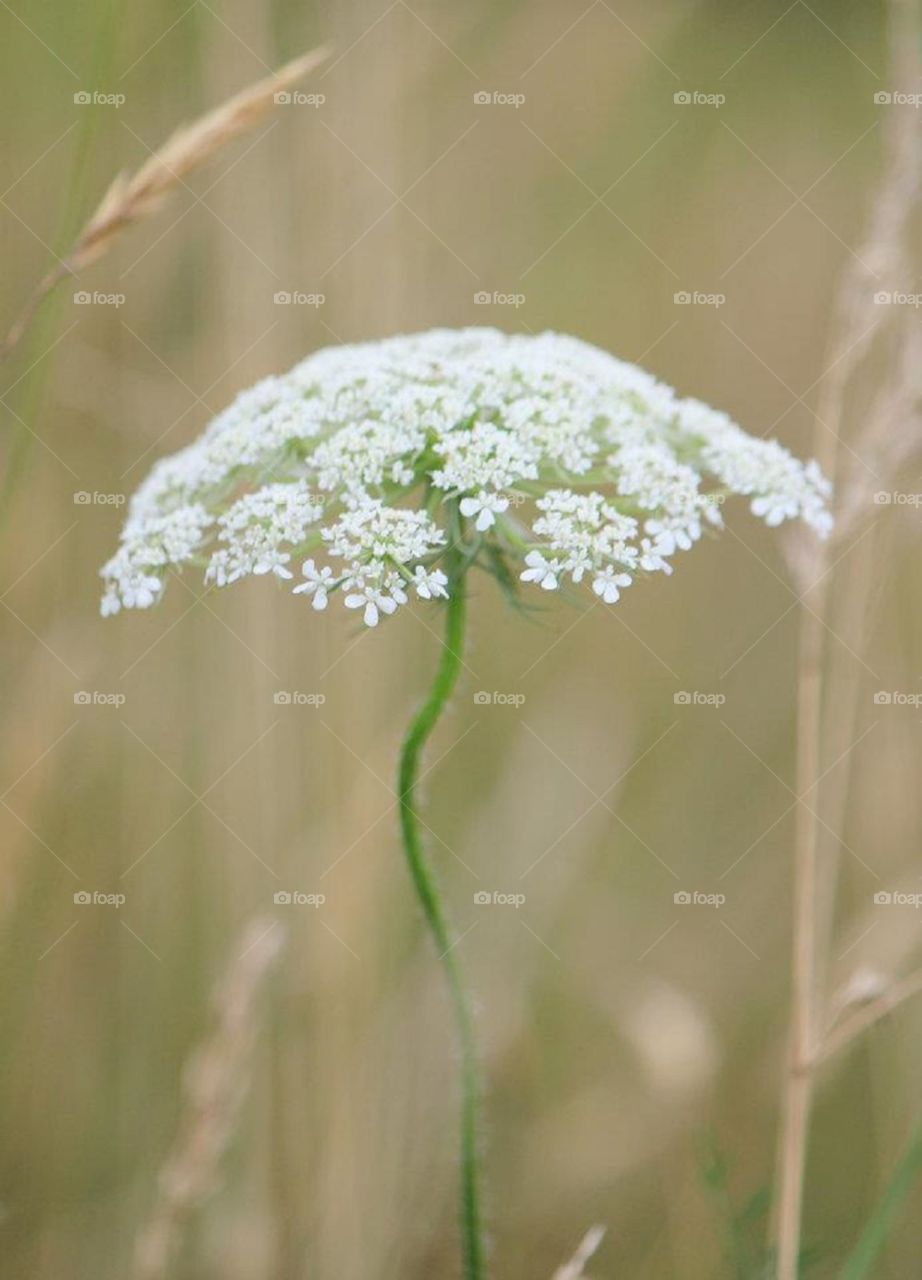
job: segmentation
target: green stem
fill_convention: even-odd
[[[466,1280],[484,1280],[487,1272],[481,1215],[478,1142],[480,1101],[478,1057],[472,1014],[454,950],[455,941],[435,878],[424,850],[415,793],[422,752],[455,686],[461,669],[466,617],[465,564],[463,552],[456,546],[446,554],[450,594],[446,609],[445,634],[441,658],[428,696],[411,723],[401,750],[398,781],[401,825],[404,848],[413,882],[442,963],[453,1009],[461,1057],[461,1150],[462,1154],[460,1223],[464,1248]]]

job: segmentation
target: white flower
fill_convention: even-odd
[[[547,492],[536,504],[542,514],[534,523],[533,531],[546,539],[550,549],[558,553],[553,563],[551,576],[556,587],[559,572],[569,573],[573,582],[579,584],[586,573],[617,565],[620,571],[637,566],[636,538],[638,525],[634,518],[622,514],[599,493],[577,494],[569,490],[554,489]],[[548,590],[553,587],[538,576],[523,576],[524,580],[538,582]],[[536,573],[542,565],[526,556],[526,563],[531,563]]]
[[[409,598],[406,591],[403,579],[397,574],[393,574],[388,577],[386,585],[391,599],[398,605],[402,605],[407,603]]]
[[[315,610],[322,611],[328,606],[328,592],[337,583],[332,570],[328,565],[318,571],[313,559],[309,559],[302,565],[302,571],[305,581],[292,589],[294,594],[303,593],[313,595],[312,606]]]
[[[364,584],[359,590],[346,594],[344,602],[348,609],[364,608],[364,621],[367,626],[372,628],[378,625],[379,613],[390,615],[394,613],[398,606],[397,601],[370,584]]]
[[[332,554],[346,558],[381,565],[389,563],[404,563],[426,555],[445,542],[445,535],[425,512],[385,506],[379,501],[365,498],[354,507],[344,512],[333,525],[320,531]]]
[[[155,603],[163,592],[166,569],[187,563],[195,554],[212,519],[202,505],[192,503],[167,513],[129,517],[122,534],[122,542],[117,552],[101,571],[107,586],[102,605],[103,616],[117,613],[122,606],[129,608],[145,608]]]
[[[323,513],[323,505],[314,499],[304,482],[288,484],[272,484],[238,499],[217,519],[218,539],[224,545],[212,554],[204,577],[222,587],[250,574],[257,576],[272,573],[285,580],[293,576],[287,566],[292,556],[283,547],[296,544],[304,538],[308,529]]]
[[[520,574],[521,580],[536,583],[546,590],[555,590],[558,586],[559,565],[557,561],[547,561],[540,551],[532,550],[525,556],[525,562],[529,567]]]
[[[695,517],[682,522],[671,519],[647,520],[644,525],[645,532],[652,535],[654,549],[664,557],[673,556],[677,550],[689,550],[695,542],[700,539],[702,531],[699,518]]]
[[[447,599],[448,593],[446,589],[448,583],[448,576],[440,570],[427,571],[423,566],[416,566],[412,583],[419,597],[427,600],[442,597]]]
[[[509,499],[501,494],[489,493],[482,489],[476,497],[470,496],[462,498],[460,502],[460,510],[463,515],[469,518],[477,517],[475,527],[480,532],[484,532],[494,525],[496,514],[501,514],[509,508]]]
[[[158,463],[132,498],[118,551],[104,568],[103,614],[157,603],[170,573],[193,562],[204,564],[206,581],[223,587],[249,575],[291,580],[291,564],[304,561],[303,581],[294,587],[322,611],[336,586],[348,608],[363,608],[369,626],[407,601],[408,587],[424,600],[444,599],[450,587],[440,559],[460,538],[471,564],[493,571],[523,547],[522,581],[552,591],[564,581],[588,583],[607,602],[640,572],[671,572],[671,559],[701,539],[703,522],[722,527],[718,503],[740,494],[769,525],[799,517],[823,537],[830,532],[829,484],[814,461],[805,465],[776,442],[748,436],[725,415],[694,400],[683,400],[650,375],[574,338],[553,334],[508,336],[490,328],[434,332],[318,351],[284,376],[267,378],[239,396],[191,445]],[[533,496],[536,509],[528,529],[524,510],[505,519],[511,490]]]
[[[617,573],[611,566],[607,566],[596,575],[592,584],[593,592],[607,604],[614,604],[620,597],[620,590],[631,585],[632,580],[629,574]]]
[[[641,543],[640,554],[638,560],[638,564],[641,569],[647,572],[661,571],[668,575],[672,574],[673,568],[664,557],[660,548],[651,542],[649,538],[644,538]]]

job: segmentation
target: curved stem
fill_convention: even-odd
[[[486,1265],[480,1202],[478,1141],[480,1098],[478,1059],[472,1014],[454,951],[455,941],[435,878],[424,850],[415,793],[422,752],[455,686],[461,669],[466,617],[465,565],[463,551],[455,547],[446,554],[449,582],[442,656],[428,696],[413,719],[403,743],[400,758],[398,784],[401,828],[404,848],[413,882],[442,963],[453,1009],[461,1057],[461,1148],[462,1154],[460,1223],[464,1247],[466,1280],[485,1280]]]

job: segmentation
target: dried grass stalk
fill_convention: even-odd
[[[600,1246],[605,1234],[605,1227],[596,1224],[588,1231],[570,1260],[555,1271],[552,1280],[582,1280],[585,1275],[585,1267]]]
[[[0,348],[0,361],[13,351],[43,300],[65,278],[73,276],[106,253],[123,230],[155,213],[167,197],[194,171],[207,163],[230,143],[252,131],[270,114],[276,104],[276,95],[286,92],[329,57],[329,49],[325,45],[298,57],[269,76],[253,84],[191,124],[179,128],[133,175],[122,173],[115,178],[67,256],[43,277]]]
[[[863,244],[842,276],[836,303],[829,365],[823,379],[817,414],[817,458],[836,483],[836,533],[827,544],[787,543],[789,566],[802,596],[811,598],[801,617],[798,692],[797,794],[805,800],[818,785],[825,759],[845,761],[822,795],[831,820],[821,825],[836,832],[843,822],[858,683],[852,678],[831,697],[826,668],[835,568],[852,550],[844,625],[835,629],[852,637],[853,652],[860,652],[875,561],[874,536],[864,537],[876,509],[871,498],[880,483],[890,483],[922,445],[922,338],[916,318],[908,307],[876,305],[877,291],[898,292],[916,277],[911,225],[922,191],[922,154],[915,112],[909,106],[892,108],[884,130],[884,166]],[[827,1040],[826,972],[839,860],[837,847],[823,855],[816,797],[798,808],[795,838],[795,890],[789,1059],[782,1094],[775,1224],[778,1280],[795,1280],[798,1276],[807,1149],[818,1067],[885,1012],[896,992],[886,994]],[[921,71],[919,17],[914,0],[889,0],[890,81],[897,86],[916,84]],[[868,384],[875,387],[871,398],[859,394]],[[919,988],[912,982],[900,998]]]
[[[134,1280],[161,1280],[168,1275],[180,1241],[182,1229],[191,1212],[219,1187],[221,1160],[229,1144],[249,1082],[249,1069],[257,1030],[256,1001],[262,983],[277,956],[284,938],[279,924],[261,916],[250,922],[239,943],[240,949],[216,997],[217,1023],[212,1033],[191,1056],[184,1072],[185,1107],[174,1142],[158,1176],[158,1198],[135,1243]]]

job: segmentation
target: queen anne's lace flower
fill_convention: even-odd
[[[292,565],[303,558],[302,581],[293,588],[321,611],[335,592],[372,627],[407,601],[410,590],[425,601],[447,596],[452,585],[438,564],[450,544],[463,540],[467,562],[508,573],[517,558],[520,579],[548,591],[586,581],[600,600],[611,605],[640,573],[671,572],[670,559],[699,540],[705,526],[721,527],[723,499],[740,494],[769,526],[798,516],[824,537],[832,526],[826,503],[831,488],[814,461],[804,465],[776,442],[750,437],[723,414],[693,400],[683,400],[648,374],[574,338],[557,335],[511,336],[489,329],[447,330],[319,351],[283,377],[270,377],[244,393],[210,424],[199,441],[156,465],[132,500],[120,547],[104,569],[103,613],[156,603],[170,570],[194,562],[204,567],[206,581],[221,587],[251,574],[292,579]]]

